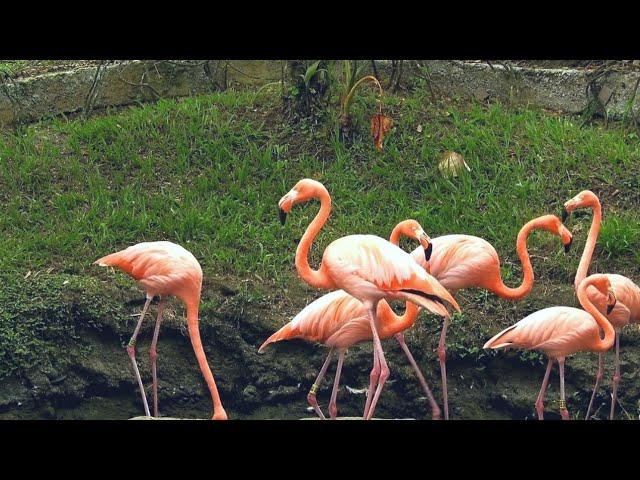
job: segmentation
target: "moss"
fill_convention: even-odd
[[[71,364],[78,361],[79,355],[90,346],[82,341],[80,331],[87,328],[103,331],[107,330],[116,335],[123,332],[126,317],[122,305],[113,298],[101,283],[95,279],[76,275],[53,274],[43,274],[20,279],[15,276],[0,278],[3,287],[0,291],[0,380],[12,374],[21,377],[27,377],[36,371],[53,378]]]

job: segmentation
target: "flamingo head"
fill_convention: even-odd
[[[617,302],[617,297],[613,289],[608,275],[604,274],[592,274],[580,283],[579,290],[585,290],[589,286],[593,286],[598,289],[601,293],[607,297],[606,308],[607,314],[610,314]]]
[[[430,241],[430,237],[425,233],[421,225],[415,220],[409,219],[401,222],[395,227],[394,231],[399,231],[400,234],[414,239],[419,242],[424,250],[425,260],[429,261],[432,253],[433,247]]]
[[[546,230],[553,234],[559,236],[563,244],[565,253],[569,251],[572,244],[573,237],[570,231],[564,225],[560,218],[554,215],[548,215],[541,217],[542,222],[541,227]]]
[[[581,208],[590,207],[594,205],[599,202],[598,197],[592,191],[588,190],[584,190],[571,199],[564,203],[563,207],[562,216],[562,221],[565,222],[572,212],[577,209]]]
[[[302,179],[285,195],[280,200],[278,203],[280,221],[284,226],[286,219],[286,215],[291,212],[292,208],[295,204],[302,203],[318,196],[319,192],[323,191],[327,193],[326,189],[320,182],[310,179]]]

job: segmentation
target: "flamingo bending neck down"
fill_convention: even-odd
[[[374,343],[374,364],[371,374],[371,385],[377,385],[373,398],[368,395],[363,418],[370,419],[385,382],[389,375],[389,370],[385,359],[376,325],[377,307],[381,299],[408,301],[443,315],[448,315],[444,302],[451,304],[459,311],[458,303],[439,282],[429,275],[402,249],[379,237],[372,235],[349,235],[333,241],[324,251],[320,268],[312,270],[308,262],[308,254],[313,241],[328,218],[331,210],[331,201],[328,191],[321,183],[310,179],[302,179],[278,203],[282,223],[294,205],[316,198],[320,200],[320,210],[303,235],[296,252],[296,267],[299,274],[308,284],[319,289],[342,289],[362,302],[366,308]]]
[[[483,349],[517,348],[531,350],[538,350],[545,354],[549,359],[542,386],[535,403],[538,419],[543,420],[544,403],[543,403],[551,369],[555,359],[559,364],[560,384],[560,414],[565,421],[570,418],[566,408],[564,378],[564,367],[565,357],[581,351],[604,352],[611,348],[615,335],[613,327],[607,319],[589,299],[587,293],[587,287],[593,286],[607,297],[607,310],[610,311],[615,306],[616,298],[607,275],[597,274],[586,278],[578,287],[578,298],[584,310],[563,306],[550,307],[533,313],[517,323],[505,329],[487,341]],[[604,339],[600,335],[601,328],[604,332]]]
[[[334,420],[337,416],[337,396],[342,366],[347,349],[356,343],[373,340],[364,304],[343,290],[337,290],[319,298],[303,309],[295,318],[269,337],[259,348],[259,353],[263,353],[267,346],[275,342],[296,338],[300,338],[313,342],[320,342],[330,349],[324,364],[307,397],[308,402],[320,418],[325,418],[317,402],[316,393],[325,375],[334,353],[338,351],[338,362],[329,408],[330,417]],[[418,378],[431,408],[433,419],[440,419],[440,410],[413,356],[399,333],[412,326],[417,318],[420,308],[411,302],[406,302],[406,309],[404,315],[396,315],[385,300],[380,300],[377,309],[377,327],[381,339],[387,339],[395,335]],[[428,258],[431,252],[429,240],[419,223],[414,220],[405,220],[396,226],[391,235],[391,243],[398,244],[401,235],[420,241],[424,256]]]
[[[430,259],[426,260],[420,249],[414,250],[411,254],[414,260],[433,276],[448,290],[454,295],[458,290],[472,287],[485,289],[507,300],[518,300],[529,294],[534,283],[534,274],[527,248],[527,239],[534,230],[544,230],[558,236],[564,245],[566,253],[572,244],[572,235],[556,215],[544,215],[527,222],[518,233],[516,244],[516,250],[522,264],[523,280],[519,286],[514,288],[504,284],[501,273],[499,257],[494,247],[484,239],[475,236],[455,234],[432,238],[431,243],[433,250]],[[448,403],[446,377],[446,335],[449,319],[445,317],[438,348],[438,357],[440,362],[445,418],[448,419]]]
[[[213,419],[227,420],[227,416],[221,402],[214,378],[207,361],[201,340],[198,325],[198,312],[201,293],[202,271],[198,262],[192,254],[181,246],[165,241],[139,243],[121,251],[102,257],[93,263],[102,266],[111,266],[119,268],[134,278],[146,293],[146,301],[136,327],[127,347],[127,352],[131,361],[141,394],[146,415],[151,416],[135,356],[136,340],[152,298],[159,295],[158,312],[151,347],[149,353],[151,362],[153,382],[154,416],[158,417],[157,352],[156,347],[164,308],[167,296],[176,296],[185,304],[187,316],[187,325],[190,339],[199,365],[211,394],[214,407]]]
[[[606,314],[607,318],[612,324],[616,332],[615,347],[615,361],[614,374],[612,380],[612,397],[609,419],[614,418],[618,387],[620,380],[619,342],[620,330],[630,323],[640,323],[640,288],[630,279],[624,276],[616,274],[607,274],[618,301],[612,312]],[[587,275],[601,226],[602,214],[601,204],[596,194],[586,189],[564,204],[563,209],[563,220],[567,219],[574,210],[581,208],[590,208],[593,212],[593,216],[584,250],[581,257],[574,282],[574,288],[577,292],[579,286]],[[598,366],[595,383],[586,416],[589,420],[597,390],[604,373],[604,352],[599,353]],[[587,293],[592,303],[604,314],[606,309],[606,299],[596,288],[588,288]]]

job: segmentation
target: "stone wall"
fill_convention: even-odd
[[[634,96],[634,90],[640,77],[640,71],[611,71],[589,83],[593,77],[588,71],[565,68],[531,68],[511,67],[495,64],[437,60],[421,62],[427,67],[432,83],[440,92],[450,96],[455,95],[478,100],[495,99],[516,104],[525,104],[570,113],[580,113],[590,108],[612,118],[623,118],[631,113],[630,106],[632,101],[635,114],[640,114],[640,91]]]
[[[149,61],[131,60],[106,64],[99,69],[92,67],[43,74],[13,81],[9,79],[0,82],[0,126],[33,121],[50,116],[81,111],[88,105],[95,108],[124,105],[163,98],[180,97],[210,92],[232,84],[259,85],[280,79],[280,66],[278,62],[261,61]]]
[[[87,107],[98,108],[131,104],[137,102],[207,93],[233,85],[258,86],[281,79],[281,62],[264,60],[250,61],[149,61],[133,60],[112,62],[99,68],[87,67],[14,80],[8,79],[0,80],[0,127],[17,123],[34,121],[51,116],[82,111]],[[631,105],[636,116],[640,115],[640,94],[634,95],[640,72],[634,71],[611,71],[593,81],[587,71],[564,68],[534,68],[506,67],[500,64],[443,60],[428,60],[419,62],[427,67],[434,89],[444,95],[471,98],[481,101],[495,99],[514,104],[526,104],[571,113],[578,113],[591,109],[612,118],[625,118],[631,113]],[[378,61],[382,70],[389,66],[389,61]]]

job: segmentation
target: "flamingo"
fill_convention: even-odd
[[[556,306],[537,311],[497,334],[484,344],[484,349],[517,348],[531,350],[538,350],[545,354],[549,360],[540,391],[536,400],[535,405],[539,420],[543,420],[544,398],[551,370],[554,360],[558,362],[560,381],[560,413],[563,420],[569,420],[569,415],[565,402],[564,369],[565,357],[581,351],[590,351],[603,352],[609,350],[613,344],[615,335],[613,326],[591,301],[587,293],[588,287],[593,286],[607,298],[606,307],[609,313],[616,304],[616,297],[608,276],[601,274],[594,274],[583,281],[578,288],[578,298],[584,310],[563,306]],[[604,330],[604,338],[600,338],[600,329]]]
[[[349,235],[335,240],[324,250],[321,263],[317,271],[311,268],[308,261],[309,250],[313,241],[329,217],[331,210],[331,198],[323,184],[311,179],[302,179],[278,202],[280,219],[283,224],[294,205],[314,199],[320,200],[320,209],[313,221],[308,226],[297,247],[295,261],[297,271],[301,278],[312,287],[323,290],[342,289],[362,302],[366,308],[374,343],[374,364],[370,376],[370,392],[376,387],[375,394],[367,396],[363,418],[371,419],[382,389],[389,375],[389,370],[382,348],[376,324],[377,305],[383,298],[411,302],[442,315],[449,315],[443,303],[448,303],[460,312],[457,302],[439,282],[413,261],[410,255],[388,241],[373,235]]]
[[[275,342],[296,338],[301,338],[311,342],[318,342],[329,348],[329,352],[317,378],[310,390],[307,397],[309,404],[321,419],[326,419],[317,402],[316,393],[335,352],[338,351],[338,364],[329,406],[329,412],[332,419],[337,418],[337,394],[344,357],[348,348],[355,344],[373,339],[366,310],[362,302],[353,297],[343,290],[337,290],[319,298],[306,307],[288,323],[268,338],[259,348],[259,353],[263,353],[267,346]],[[385,300],[380,300],[377,309],[377,327],[381,340],[396,336],[402,348],[417,376],[431,406],[433,419],[440,419],[440,410],[414,358],[402,337],[398,337],[398,333],[414,324],[419,312],[419,307],[407,301],[405,315],[397,316]],[[420,241],[426,258],[431,254],[431,245],[428,237],[418,222],[414,220],[406,220],[397,224],[390,236],[396,246],[401,235]]]
[[[615,366],[612,381],[612,399],[609,419],[614,419],[618,385],[620,381],[619,348],[619,342],[620,330],[630,323],[640,323],[640,289],[630,278],[617,274],[607,274],[619,302],[607,318],[616,331],[615,340]],[[581,208],[591,208],[593,212],[592,222],[574,282],[574,287],[576,291],[588,272],[600,229],[602,214],[600,202],[596,194],[586,189],[564,204],[563,211],[563,221],[567,219],[574,210]],[[588,408],[586,418],[589,419],[595,396],[604,372],[604,352],[599,353],[598,368],[595,384]],[[586,291],[592,303],[604,314],[606,298],[595,289],[591,288]]]
[[[157,372],[156,368],[157,356],[156,348],[166,297],[175,296],[185,303],[189,336],[199,365],[211,394],[214,407],[213,420],[227,420],[227,415],[222,405],[213,375],[208,364],[202,344],[198,326],[198,312],[201,293],[202,271],[199,263],[191,253],[179,245],[166,241],[138,243],[126,249],[103,257],[93,263],[102,266],[111,266],[119,268],[134,278],[146,293],[146,301],[139,319],[128,345],[127,350],[141,394],[146,416],[150,418],[150,412],[135,356],[136,339],[150,303],[155,296],[160,296],[156,323],[149,353],[151,362],[153,383],[154,416],[158,417]]]
[[[572,235],[556,215],[544,215],[527,222],[521,229],[517,237],[516,248],[523,270],[523,279],[521,284],[515,288],[505,285],[501,277],[500,260],[495,248],[487,241],[476,236],[455,234],[442,236],[430,239],[433,250],[431,257],[427,260],[419,248],[411,253],[412,258],[454,295],[461,289],[474,287],[486,289],[504,299],[511,300],[520,300],[529,294],[533,286],[534,274],[527,248],[527,240],[532,231],[539,229],[545,230],[561,238],[566,253],[572,244]],[[445,317],[437,352],[440,363],[445,419],[448,419],[448,404],[446,370],[446,334],[450,318]]]

